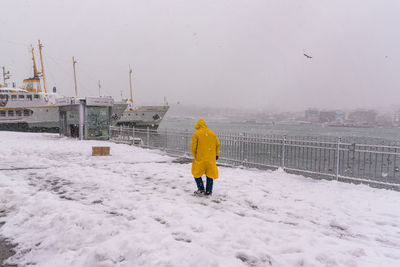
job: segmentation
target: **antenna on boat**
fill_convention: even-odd
[[[6,71],[4,66],[2,67],[3,73],[3,83],[6,88],[7,86],[6,80],[10,79],[10,71]]]
[[[129,67],[129,73],[130,89],[130,97],[129,102],[132,103],[133,103],[133,99],[132,88],[132,70],[130,64]]]
[[[76,78],[75,63],[76,65],[77,61],[76,62],[73,55],[72,59],[73,65],[74,77],[75,93],[75,97],[77,97],[77,86]]]
[[[47,93],[46,82],[45,78],[44,65],[43,67],[42,51],[43,46],[40,41],[39,39],[38,41],[38,45],[40,54],[41,68],[41,72],[43,80],[43,85],[45,93]]]

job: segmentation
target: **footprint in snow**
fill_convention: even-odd
[[[240,252],[236,254],[236,258],[240,260],[248,266],[252,266],[250,267],[257,266],[272,266],[273,264],[272,258],[268,255],[262,255],[261,257],[257,257],[249,255],[243,252]]]
[[[187,243],[191,243],[192,241],[189,236],[184,233],[174,232],[176,233],[172,233],[173,237],[176,241],[182,241]]]
[[[115,216],[123,216],[123,214],[115,211],[108,211],[110,212],[106,212],[109,214]]]
[[[163,225],[167,225],[167,223],[163,218],[157,217],[153,219]]]
[[[347,229],[347,227],[339,224],[340,223],[335,222],[331,222],[329,226],[332,228],[342,231],[346,231]]]
[[[247,215],[243,212],[233,212],[237,215],[243,217],[245,217]]]
[[[246,202],[250,207],[251,208],[254,210],[258,210],[258,206],[253,203],[250,201],[246,200]]]
[[[193,232],[200,233],[204,232],[204,228],[201,226],[191,226],[191,230],[192,228]]]
[[[286,221],[279,221],[279,223],[281,223],[293,226],[297,226],[298,224],[298,223]]]

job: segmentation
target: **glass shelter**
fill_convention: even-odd
[[[77,138],[84,140],[109,140],[109,128],[111,120],[112,108],[114,101],[111,97],[92,97],[80,98],[67,97],[63,98],[57,99],[57,104],[59,108],[60,135]]]

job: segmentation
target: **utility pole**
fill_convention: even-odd
[[[76,97],[78,96],[77,91],[77,85],[76,76],[75,63],[76,65],[77,61],[76,62],[73,55],[72,59],[73,65],[74,78],[75,92],[75,97]]]
[[[44,68],[42,54],[42,50],[43,46],[40,41],[39,39],[38,41],[38,45],[40,54],[41,68],[41,72],[43,80],[43,85],[45,93],[47,93],[47,89],[46,84]]]
[[[132,86],[132,70],[129,64],[129,73],[130,89],[130,97],[129,102],[132,103],[133,103],[133,99]]]
[[[3,83],[6,88],[7,86],[7,84],[6,82],[9,78],[10,80],[10,71],[6,71],[4,66],[2,67],[3,73]]]
[[[101,86],[100,80],[98,80],[98,84],[99,94],[99,98],[101,96],[100,92]]]

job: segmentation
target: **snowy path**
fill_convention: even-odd
[[[400,193],[391,191],[328,181],[319,181],[278,171],[272,172],[231,168],[220,168],[220,178],[215,182],[214,196],[210,198],[199,198],[191,196],[196,184],[190,174],[190,164],[173,163],[174,159],[159,152],[105,142],[82,141],[60,138],[56,135],[44,134],[0,132],[0,213],[7,216],[0,218],[5,224],[0,229],[0,235],[7,237],[17,244],[17,254],[9,260],[22,266],[33,264],[39,266],[276,266],[400,266]],[[111,145],[111,157],[91,157],[91,145]]]

